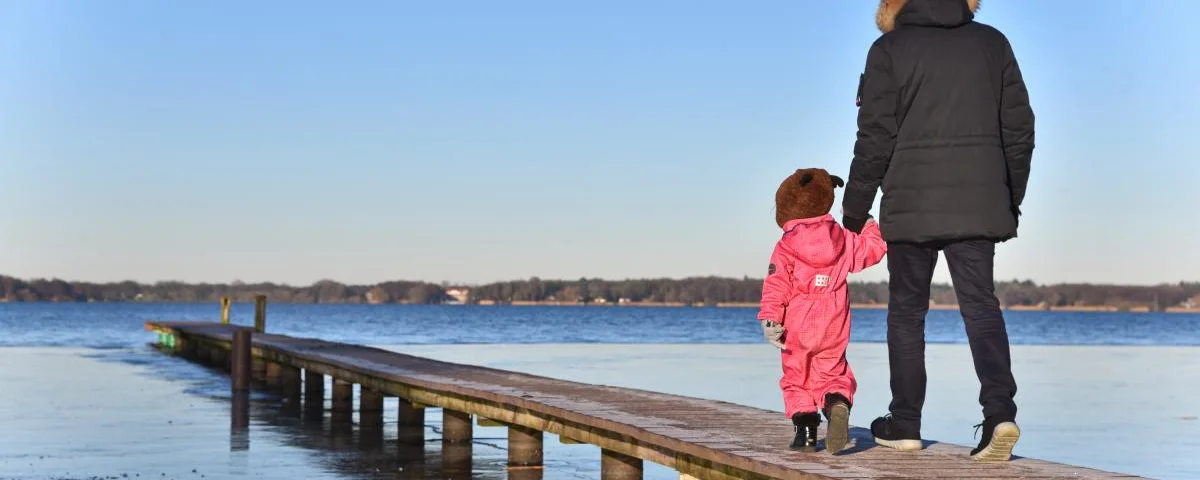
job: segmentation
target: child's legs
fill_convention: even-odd
[[[853,404],[857,384],[853,372],[848,363],[845,354],[849,343],[850,331],[850,316],[848,311],[832,318],[825,331],[819,349],[815,351],[810,364],[812,369],[810,389],[817,398],[818,405],[824,409],[826,395],[833,393],[840,394]]]
[[[845,358],[844,348],[824,351],[813,357],[811,379],[812,377],[811,391],[819,408],[824,409],[826,395],[834,393],[840,394],[853,404],[857,386],[856,379],[851,368]]]
[[[783,371],[783,376],[780,381],[787,417],[790,418],[798,413],[812,413],[818,411],[818,399],[806,388],[810,380],[810,358],[807,352],[801,352],[794,349],[784,350],[781,355]]]

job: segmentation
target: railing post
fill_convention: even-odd
[[[243,392],[250,390],[251,370],[251,344],[252,334],[249,329],[240,328],[235,331],[233,336],[230,366],[234,392]]]
[[[227,296],[223,296],[221,299],[221,323],[226,325],[230,324],[230,317],[231,299]]]
[[[258,333],[265,333],[266,309],[266,295],[257,295],[255,299],[255,331]]]

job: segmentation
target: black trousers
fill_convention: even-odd
[[[944,252],[964,322],[976,373],[981,385],[979,399],[984,416],[1015,420],[1017,410],[1014,400],[1017,388],[1011,369],[1009,341],[1003,317],[995,291],[993,274],[995,243],[989,240],[969,240],[934,244],[889,243],[887,261],[890,278],[887,329],[892,399],[889,409],[896,427],[916,433],[920,433],[921,415],[926,393],[925,345],[924,328],[929,306],[932,277],[939,252]]]

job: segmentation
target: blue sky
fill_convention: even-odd
[[[853,97],[868,45],[879,35],[872,23],[876,1],[606,1],[282,2],[34,1],[0,0],[0,201],[6,208],[0,228],[0,272],[11,275],[89,280],[281,281],[301,285],[325,278],[361,283],[400,278],[471,283],[526,277],[762,276],[778,231],[773,222],[773,188],[794,168],[816,166],[847,175],[855,131]],[[1035,0],[985,1],[978,19],[1006,32],[1022,64],[1038,120],[1037,146],[1020,238],[999,247],[998,278],[1129,283],[1199,280],[1200,145],[1195,141],[1200,41],[1191,33],[1200,3],[1184,0],[1088,3]],[[886,279],[884,265],[859,275],[860,280]]]

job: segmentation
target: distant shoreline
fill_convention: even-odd
[[[514,301],[510,303],[482,302],[477,305],[484,306],[581,306],[604,307],[647,307],[680,308],[688,307],[701,308],[707,307],[728,308],[757,308],[759,303],[718,303],[714,305],[706,305],[698,304],[690,305],[679,302],[638,302],[614,303],[589,303],[545,301],[541,302],[525,301]],[[1189,313],[1196,314],[1200,313],[1200,308],[1190,308],[1174,307],[1168,308],[1161,312],[1154,312],[1146,306],[1125,308],[1113,306],[1073,306],[1044,308],[1035,306],[1011,306],[1003,309],[1007,311],[1033,311],[1115,313],[1121,312],[1132,313]],[[851,309],[866,309],[883,310],[887,308],[886,304],[851,304]],[[958,304],[934,304],[928,307],[932,310],[958,310]]]

